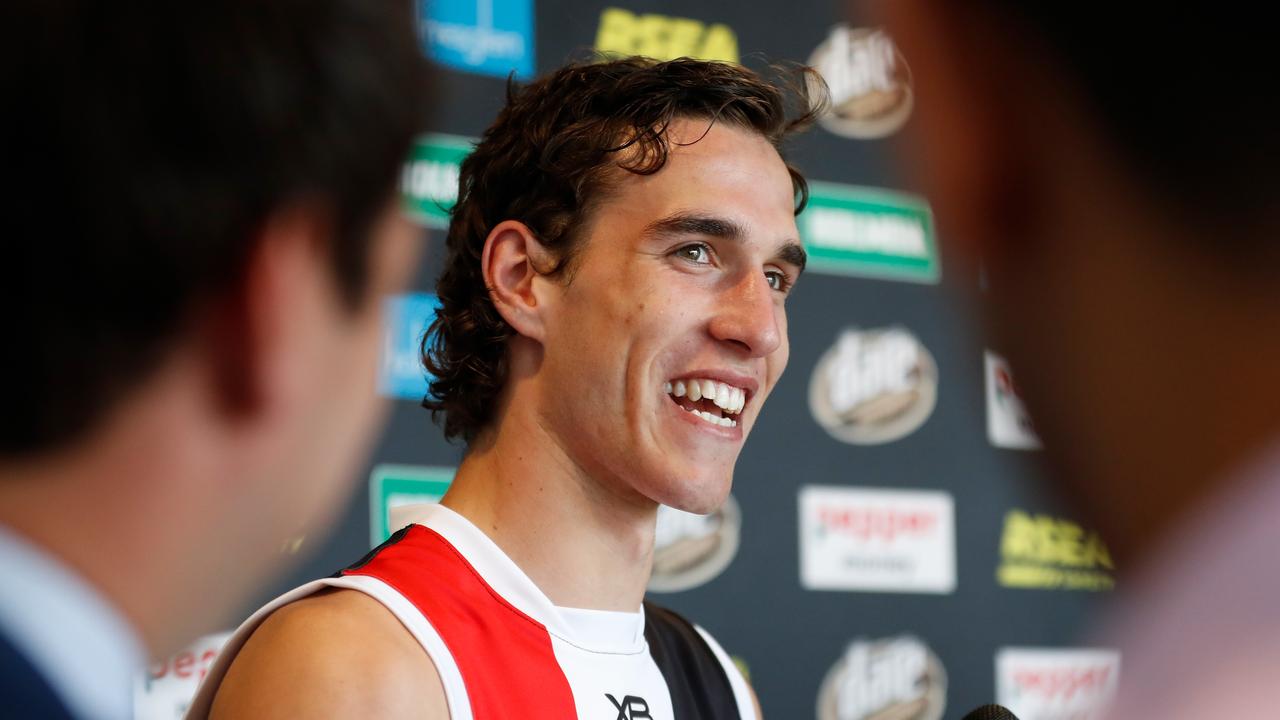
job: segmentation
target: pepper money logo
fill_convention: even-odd
[[[1041,443],[1015,383],[1012,371],[1004,358],[990,351],[986,351],[984,361],[986,377],[987,426],[989,441],[996,447],[1016,449],[1037,449],[1041,447]]]
[[[1120,664],[1119,651],[1106,649],[1066,648],[1001,648],[996,654],[996,701],[1007,707],[1019,717],[1029,720],[1094,720],[1104,718],[1118,690]]]
[[[922,641],[910,634],[879,640],[856,639],[850,644],[841,658],[827,674],[819,690],[817,714],[819,720],[939,720],[945,708],[946,674],[941,662]]]
[[[708,515],[698,515],[665,506],[659,506],[656,531],[652,573],[648,586],[649,590],[657,592],[679,592],[702,585],[718,576],[732,561],[738,549],[741,524],[741,511],[736,501],[731,494],[722,506]]]
[[[886,32],[877,28],[852,28],[842,24],[832,28],[826,40],[813,51],[808,63],[824,78],[830,93],[831,107],[819,122],[829,131],[849,138],[872,139],[884,137],[898,130],[909,118],[914,102],[910,71],[898,48]]]
[[[1019,509],[1012,509],[1006,514],[1000,549],[1001,560],[996,573],[998,584],[1009,588],[1102,591],[1114,588],[1114,566],[1107,547],[1096,532],[1088,532],[1077,523],[1043,514],[1032,515]]]
[[[737,36],[729,26],[721,23],[705,23],[691,18],[673,17],[653,13],[638,15],[626,9],[610,7],[602,12],[594,49],[605,57],[615,57],[639,55],[659,60],[668,60],[684,57],[706,60],[715,60],[735,63],[739,61]]]
[[[809,389],[810,409],[816,421],[833,437],[843,442],[860,445],[885,443],[902,438],[919,428],[930,416],[936,404],[938,373],[933,356],[912,334],[903,328],[869,330],[849,329],[840,335],[835,345],[820,358],[812,374]]]
[[[134,719],[139,720],[179,720],[185,716],[198,688],[216,659],[218,653],[231,635],[230,631],[202,637],[177,653],[154,664],[136,676],[134,686]]]
[[[954,501],[948,493],[935,491],[834,487],[807,485],[799,491],[801,575],[801,586],[811,590],[845,590],[883,592],[949,593],[955,590],[956,574]]]

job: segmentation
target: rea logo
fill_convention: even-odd
[[[1077,649],[1001,648],[996,656],[997,700],[1020,717],[1027,718],[1086,720],[1104,717],[1118,689],[1120,653],[1107,649]]]
[[[642,697],[627,695],[620,700],[609,694],[604,695],[613,705],[618,714],[614,720],[652,720],[647,703]]]
[[[706,60],[715,60],[735,63],[739,61],[738,43],[735,31],[721,23],[708,24],[690,18],[672,17],[653,13],[638,15],[622,8],[606,8],[602,13],[594,49],[603,55],[612,57],[640,55],[659,60],[669,60],[684,57]]]
[[[1098,533],[1086,530],[1075,522],[1042,514],[1033,515],[1013,508],[1006,514],[1000,549],[1000,564],[997,570],[997,580],[1003,587],[1097,591],[1110,590],[1114,587],[1114,565],[1108,550]]]

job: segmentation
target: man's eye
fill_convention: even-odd
[[[773,290],[784,292],[788,291],[791,286],[791,281],[785,273],[780,271],[772,270],[765,272],[766,279]]]
[[[710,264],[710,251],[707,245],[703,243],[695,243],[678,248],[674,254],[678,257],[687,260],[696,264]]]

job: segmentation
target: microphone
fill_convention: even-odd
[[[1000,705],[993,704],[987,704],[974,709],[965,715],[961,720],[1019,720],[1010,710]]]

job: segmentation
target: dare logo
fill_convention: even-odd
[[[1041,514],[1034,515],[1014,508],[1006,514],[1000,549],[1001,562],[997,570],[997,579],[1000,585],[1007,587],[1099,591],[1112,589],[1114,585],[1114,565],[1106,545],[1096,532],[1088,531],[1072,521]]]
[[[731,28],[721,23],[706,23],[691,18],[674,17],[652,13],[638,15],[622,8],[607,8],[602,12],[594,50],[608,57],[631,56],[644,56],[660,60],[669,60],[681,57],[732,62],[739,62],[738,38]]]

